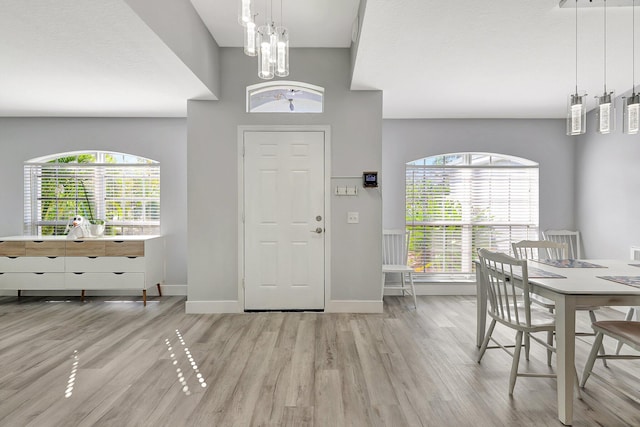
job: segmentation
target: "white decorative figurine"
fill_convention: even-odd
[[[78,239],[92,237],[90,230],[90,223],[84,217],[80,216],[75,216],[70,219],[65,231],[68,231],[67,239]]]

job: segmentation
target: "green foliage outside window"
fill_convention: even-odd
[[[74,216],[82,216],[93,224],[106,224],[105,235],[136,234],[158,234],[160,222],[160,179],[158,166],[149,169],[153,161],[129,155],[102,152],[65,155],[39,163],[35,159],[33,164],[25,163],[25,171],[29,171],[24,177],[30,181],[31,193],[35,199],[25,198],[26,225],[30,227],[31,232],[43,235],[65,235],[67,222]]]

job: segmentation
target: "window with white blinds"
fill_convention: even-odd
[[[135,235],[160,233],[160,166],[158,162],[149,159],[122,153],[96,151],[63,153],[24,162],[24,234],[41,235],[64,235],[69,218],[80,215],[92,223],[105,223],[105,235]]]
[[[435,278],[461,279],[473,275],[477,248],[485,248],[510,253],[512,241],[538,238],[538,164],[524,159],[485,153],[457,153],[419,159],[406,164],[406,226],[410,233],[409,262],[416,272],[427,274]]]

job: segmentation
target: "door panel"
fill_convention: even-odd
[[[245,260],[245,309],[251,310],[306,309],[323,309],[324,303],[324,132],[244,132],[245,153],[244,162]]]

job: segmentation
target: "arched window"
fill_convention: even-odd
[[[105,235],[160,234],[160,167],[159,162],[129,154],[100,151],[79,151],[57,154],[29,160],[24,165],[24,233],[32,235],[63,235],[69,218],[80,215],[94,223],[102,223],[106,224]]]
[[[256,113],[323,113],[324,88],[306,83],[289,81],[275,81],[256,84],[247,87],[247,112]]]
[[[528,160],[505,155],[485,153],[453,153],[419,159],[406,164],[406,228],[411,231],[409,261],[415,271],[432,275],[434,279],[441,278],[461,279],[473,274],[477,248],[481,247],[511,253],[510,242],[538,238],[538,164]]]

